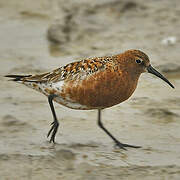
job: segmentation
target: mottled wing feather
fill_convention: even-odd
[[[105,57],[96,57],[75,62],[71,63],[70,63],[55,70],[51,72],[45,73],[38,75],[31,75],[33,76],[23,78],[22,81],[35,82],[56,82],[68,79],[80,79],[87,76],[97,72],[100,71],[102,71],[106,69],[106,65],[109,61],[109,63],[113,62],[113,56],[107,56]]]

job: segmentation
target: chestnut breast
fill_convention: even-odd
[[[135,90],[139,76],[135,77],[132,78],[132,75],[127,72],[122,70],[118,67],[114,68],[108,68],[104,70],[87,76],[86,78],[82,79],[71,80],[65,81],[65,83],[63,89],[63,95],[67,96],[70,101],[78,103],[87,107],[87,109],[101,109],[113,106],[122,102],[129,98]]]

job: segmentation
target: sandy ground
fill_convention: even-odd
[[[180,42],[180,0],[158,0],[145,1],[141,0],[130,1],[116,0],[87,1],[61,0],[40,0],[32,1],[26,0],[22,1],[16,0],[0,0],[0,7],[0,92],[0,180],[52,179],[75,180],[97,180],[138,179],[153,180],[180,179],[180,68],[180,60],[179,56]],[[153,66],[166,75],[176,88],[172,89],[161,80],[156,78],[150,74],[143,74],[139,82],[137,90],[130,99],[126,102],[103,111],[103,121],[105,125],[117,138],[123,142],[142,146],[144,148],[125,151],[114,148],[112,140],[96,125],[97,111],[81,111],[71,110],[56,104],[56,110],[60,123],[60,128],[57,137],[57,145],[50,144],[46,136],[52,121],[52,116],[46,98],[42,95],[19,84],[7,81],[3,76],[7,74],[25,74],[46,72],[79,58],[117,53],[132,48],[141,49],[149,55]]]

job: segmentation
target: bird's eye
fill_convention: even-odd
[[[136,63],[139,64],[143,63],[142,62],[142,60],[140,59],[136,59]]]

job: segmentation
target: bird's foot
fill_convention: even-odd
[[[55,136],[57,132],[59,125],[58,121],[53,121],[51,124],[52,126],[47,135],[48,138],[51,133],[52,133],[51,137],[49,142],[51,143],[51,142],[55,143]]]
[[[141,148],[141,146],[138,146],[126,144],[120,143],[118,140],[115,145],[116,146],[124,150],[127,150],[126,147],[135,148]]]

